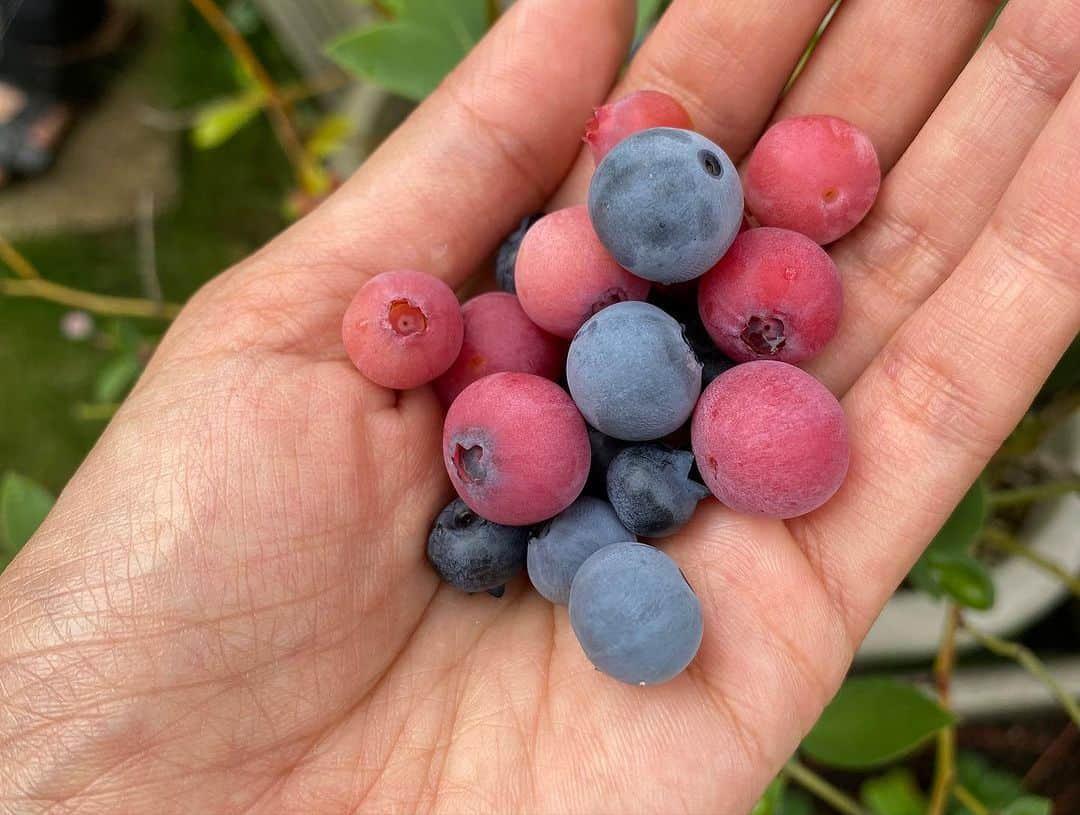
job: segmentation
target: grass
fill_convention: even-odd
[[[282,205],[290,186],[289,168],[267,125],[260,119],[215,151],[195,151],[181,133],[181,192],[175,207],[158,218],[155,228],[158,270],[165,298],[182,302],[214,274],[253,251],[283,226]],[[75,405],[93,400],[97,374],[110,358],[109,351],[63,339],[58,327],[64,308],[32,300],[0,298],[0,393],[4,394],[0,426],[0,471],[14,469],[59,492],[99,436],[105,421],[77,419]],[[235,91],[237,84],[232,60],[207,27],[189,10],[183,11],[162,48],[143,61],[153,106],[170,109],[190,106]],[[134,229],[130,227],[96,234],[58,235],[20,242],[18,247],[46,277],[65,284],[102,293],[139,296]],[[160,332],[163,324],[148,322],[141,326],[146,332]],[[265,33],[255,40],[266,51],[271,45]],[[270,60],[275,72],[282,70],[280,58]]]

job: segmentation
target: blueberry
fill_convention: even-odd
[[[609,306],[590,318],[577,333],[571,344],[567,362],[567,383],[575,402],[589,424],[609,436],[628,441],[642,441],[660,438],[680,427],[692,413],[701,388],[701,366],[684,337],[680,324],[657,307],[646,303],[628,301]]]
[[[606,435],[592,427],[587,425],[587,429],[591,451],[591,460],[590,473],[585,489],[587,493],[601,498],[606,497],[606,481],[608,468],[613,458],[627,445],[623,442]]]
[[[703,633],[703,615],[699,600],[674,561],[661,551],[645,544],[624,542],[610,545],[591,555],[579,569],[573,581],[569,603],[569,616],[572,628],[586,655],[597,669],[623,682],[642,685],[663,683],[683,671],[697,653]]]
[[[527,565],[529,578],[540,594],[553,603],[568,604],[572,580],[581,564],[594,552],[612,543],[636,540],[634,536],[622,525],[610,504],[597,498],[584,496],[550,521],[534,535],[528,544]]]
[[[496,282],[500,289],[511,294],[516,294],[514,271],[518,250],[527,230],[542,217],[544,213],[537,213],[524,217],[514,231],[508,235],[498,250],[496,258],[495,269]]]
[[[618,263],[637,276],[658,283],[668,284],[690,280],[702,275],[719,260],[735,238],[742,221],[743,199],[738,173],[726,153],[714,143],[692,131],[670,128],[654,128],[636,133],[617,144],[599,164],[591,182],[588,199],[589,213],[598,237]]]
[[[517,575],[525,565],[529,531],[527,527],[504,526],[484,519],[472,511],[459,499],[455,499],[440,512],[430,533],[427,548],[427,555],[435,570],[444,581],[457,588],[470,593],[487,591],[496,597],[502,596],[502,586]]]
[[[619,519],[633,533],[649,537],[661,537],[673,534],[688,522],[700,500],[709,494],[706,487],[688,478],[693,461],[693,454],[685,450],[674,450],[655,443],[628,447],[615,457],[608,471],[607,479],[609,499]]]

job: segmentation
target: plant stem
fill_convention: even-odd
[[[976,628],[964,620],[962,624],[965,631],[987,650],[999,656],[1014,660],[1034,677],[1043,683],[1061,704],[1075,725],[1080,728],[1080,706],[1053,677],[1031,650],[1021,644],[1006,640]]]
[[[29,280],[34,279],[39,279],[41,275],[29,260],[24,257],[7,239],[0,235],[0,258],[18,277]]]
[[[315,163],[306,152],[290,116],[289,104],[274,81],[244,38],[213,0],[189,0],[214,30],[235,58],[250,74],[265,93],[268,101],[267,114],[278,140],[291,163],[302,186],[304,180],[315,167]]]
[[[1080,577],[1071,574],[1062,566],[1015,540],[1013,536],[1002,530],[992,526],[987,526],[983,531],[982,541],[996,549],[1023,558],[1057,578],[1068,587],[1071,593],[1080,598]]]
[[[793,757],[785,766],[784,773],[792,780],[834,808],[845,815],[865,815],[865,811],[855,800],[801,763]]]
[[[977,799],[967,788],[962,785],[957,785],[953,790],[953,794],[955,798],[975,815],[990,815],[988,808]]]
[[[1064,481],[1053,482],[1027,487],[993,492],[989,493],[989,501],[992,507],[1014,506],[1026,504],[1075,492],[1080,492],[1080,479],[1073,479]]]
[[[927,815],[943,815],[953,788],[955,773],[955,727],[950,724],[940,731],[937,740],[934,781]],[[956,645],[956,636],[960,621],[959,609],[954,603],[949,606],[939,649],[934,666],[934,675],[939,701],[942,707],[948,709],[952,676],[955,665]]]
[[[67,306],[105,315],[163,319],[170,320],[176,317],[182,307],[178,304],[164,302],[160,303],[140,298],[119,297],[92,293],[69,287],[43,279],[0,279],[0,293],[13,297],[28,297],[41,299]]]

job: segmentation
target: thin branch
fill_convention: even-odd
[[[18,277],[29,280],[42,278],[40,274],[31,262],[16,249],[7,239],[0,235],[0,258]]]
[[[927,815],[943,815],[952,792],[955,778],[955,727],[949,724],[938,733],[934,781]],[[952,676],[955,665],[956,651],[956,635],[960,620],[959,609],[954,604],[949,607],[938,653],[934,665],[934,675],[939,701],[942,707],[948,709]]]
[[[1080,492],[1080,478],[1056,482],[1052,482],[1021,488],[992,492],[988,495],[990,504],[995,507],[1014,506],[1027,504],[1075,492]]]
[[[159,303],[141,298],[118,297],[87,292],[42,279],[25,279],[21,280],[0,278],[0,293],[12,297],[27,297],[40,299],[75,308],[79,308],[102,315],[172,320],[179,314],[182,305],[166,302]]]
[[[976,798],[967,788],[962,785],[958,785],[953,789],[953,794],[957,801],[963,805],[975,815],[990,815],[989,809]]]
[[[274,81],[244,38],[213,0],[189,0],[214,30],[239,63],[247,70],[266,94],[268,102],[267,114],[278,139],[301,181],[308,175],[314,164],[306,152],[290,117],[289,104]]]
[[[999,656],[1014,660],[1034,677],[1044,684],[1052,694],[1061,704],[1075,725],[1080,728],[1080,706],[1056,680],[1031,650],[1021,644],[1003,639],[974,627],[966,621],[962,621],[963,629],[987,650]]]
[[[845,815],[866,815],[865,811],[855,800],[801,763],[793,758],[785,765],[784,772],[787,777],[817,797]]]
[[[983,542],[998,550],[1027,560],[1056,578],[1066,585],[1072,594],[1080,598],[1080,577],[1069,573],[1063,566],[1015,540],[1013,536],[1002,530],[992,526],[989,526],[983,530],[982,538]]]

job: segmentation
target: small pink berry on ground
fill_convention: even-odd
[[[405,389],[417,387],[433,380],[449,368],[461,350],[464,328],[461,310],[454,292],[438,278],[411,269],[378,274],[361,287],[346,310],[342,327],[342,337],[346,351],[356,368],[374,383],[388,388]]]
[[[451,405],[444,424],[443,449],[445,467],[458,494],[471,509],[484,518],[497,523],[516,526],[533,524],[557,515],[578,497],[590,471],[591,450],[585,423],[569,395],[555,383],[533,374],[502,372],[480,379],[464,389]]]
[[[434,387],[445,405],[449,405],[466,386],[490,374],[507,371],[533,374],[552,380],[560,379],[564,371],[568,345],[565,340],[542,330],[529,319],[514,295],[501,292],[489,292],[470,299],[461,308],[464,324],[464,339],[458,357],[448,370],[434,382]]]
[[[613,103],[607,104],[595,109],[594,114],[587,124],[583,140],[589,145],[594,161],[598,164],[612,147],[633,133],[656,127],[668,127],[682,129],[693,129],[690,116],[679,102],[667,94],[659,91],[643,90],[631,94]]]
[[[703,324],[718,347],[733,360],[744,362],[756,359],[771,359],[793,363],[801,362],[817,354],[836,333],[842,308],[842,287],[838,270],[826,251],[805,235],[785,229],[763,227],[741,232],[722,259],[702,277],[698,293],[698,305]]]
[[[600,242],[592,226],[586,206],[578,205],[553,212],[545,216],[528,230],[519,249],[515,269],[516,291],[522,307],[533,322],[552,334],[570,339],[590,317],[607,306],[627,300],[644,301],[648,294],[651,283],[633,275],[618,264]]]
[[[849,441],[842,407],[830,391],[813,377],[795,366],[775,361],[755,361],[733,367],[715,379],[702,395],[692,421],[692,447],[705,484],[723,504],[738,512],[784,519],[800,516],[820,507],[838,490],[846,474],[849,460]]]
[[[746,204],[760,225],[780,227],[801,232],[820,244],[830,243],[852,230],[868,213],[876,197],[882,179],[878,158],[869,136],[862,130],[840,118],[822,115],[807,115],[781,121],[769,128],[756,145],[746,165],[743,181]]]

